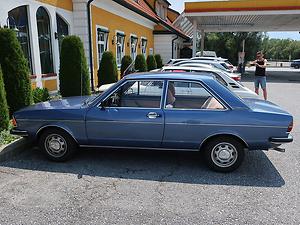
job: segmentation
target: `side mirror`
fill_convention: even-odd
[[[102,110],[106,109],[104,108],[107,107],[107,103],[108,102],[104,101],[99,104],[101,105],[99,105],[101,110]]]

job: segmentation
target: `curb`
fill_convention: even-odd
[[[32,145],[32,142],[25,138],[20,138],[7,145],[0,147],[0,162],[1,162],[12,159],[12,158],[28,149],[28,147]]]

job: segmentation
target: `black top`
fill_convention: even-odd
[[[266,70],[266,68],[262,68],[258,66],[256,66],[255,75],[256,76],[266,76],[265,72]],[[265,60],[264,59],[261,61],[257,60],[256,62],[258,63],[256,64],[263,65],[265,64]]]

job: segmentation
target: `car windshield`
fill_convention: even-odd
[[[98,95],[92,95],[85,100],[82,104],[82,105],[86,105],[89,106],[96,98],[102,94],[102,93]]]

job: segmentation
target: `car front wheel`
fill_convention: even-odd
[[[213,170],[219,172],[229,172],[233,171],[239,167],[243,161],[245,152],[243,143],[242,143],[234,138],[228,137],[217,137],[206,144],[204,148],[205,158],[205,160],[209,167]]]
[[[75,142],[71,136],[65,132],[61,130],[57,129],[49,129],[44,131],[41,135],[39,139],[39,146],[48,159],[60,162],[68,160],[73,155],[77,148],[77,146]]]

